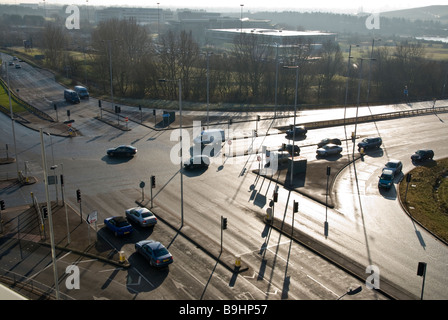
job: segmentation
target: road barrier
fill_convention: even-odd
[[[311,122],[296,124],[296,126],[302,125],[309,129],[313,129],[336,126],[349,125],[368,122],[377,121],[388,120],[406,117],[418,116],[432,114],[443,113],[448,112],[448,106],[444,106],[446,107],[426,108],[416,109],[410,110],[393,112],[380,114],[376,114],[364,116],[360,116],[351,118],[340,119]],[[290,130],[290,126],[283,126],[275,128],[282,131]]]

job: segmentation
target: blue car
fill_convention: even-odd
[[[133,229],[132,225],[128,222],[126,218],[121,216],[113,216],[115,217],[110,217],[105,219],[104,222],[107,228],[113,232],[115,236],[123,236],[132,233]]]
[[[390,169],[386,168],[384,168],[380,177],[379,176],[378,187],[380,188],[389,189],[393,186],[394,180],[394,171]]]
[[[159,242],[152,240],[143,240],[136,243],[135,246],[136,251],[145,257],[149,262],[151,266],[160,267],[167,266],[173,262],[173,258],[169,251]]]

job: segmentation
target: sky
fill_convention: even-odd
[[[271,11],[318,11],[344,13],[349,13],[366,12],[373,13],[389,11],[433,5],[448,5],[447,0],[430,0],[426,1],[418,0],[364,0],[360,1],[348,0],[313,0],[309,1],[291,0],[223,0],[219,1],[201,0],[192,0],[188,1],[182,0],[109,0],[46,0],[47,5],[53,3],[61,5],[84,5],[86,4],[98,6],[126,6],[149,7],[157,7],[157,2],[162,9],[180,8],[203,9],[207,11],[229,11],[246,12],[250,11],[252,12],[264,10]],[[43,0],[0,0],[1,4],[39,3],[43,3]]]

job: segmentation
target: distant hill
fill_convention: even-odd
[[[400,10],[380,13],[380,30],[375,31],[376,36],[404,36],[408,37],[425,36],[431,36],[448,37],[448,5],[443,5],[439,6],[431,6],[404,10]],[[366,27],[366,20],[371,13],[355,14],[344,14],[317,12],[303,12],[285,11],[283,12],[260,12],[252,13],[249,17],[252,19],[269,19],[273,24],[286,29],[315,30],[351,34],[370,34],[373,32]]]
[[[448,24],[448,5],[434,5],[430,6],[408,9],[391,11],[380,13],[381,17],[392,18],[400,18],[407,19],[413,21],[419,20],[424,21],[434,21],[439,22],[443,24]]]

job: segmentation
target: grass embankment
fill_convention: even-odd
[[[406,187],[407,183],[405,178],[400,184],[400,196],[404,205],[413,218],[443,240],[448,242],[448,158],[436,161],[430,162],[426,165],[417,167],[411,171],[412,177],[405,200]]]
[[[0,87],[0,105],[7,109],[9,112],[10,108],[9,103],[9,97],[7,89],[6,91],[1,85]],[[11,104],[13,112],[16,113],[24,111],[26,111],[26,109],[21,105],[14,101],[14,99],[11,99]]]

